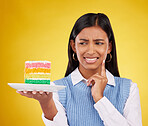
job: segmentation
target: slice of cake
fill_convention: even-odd
[[[51,68],[51,62],[47,61],[26,61],[25,64],[25,74],[24,72],[25,83],[32,84],[50,84],[50,80],[51,72],[50,74]]]

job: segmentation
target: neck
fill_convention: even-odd
[[[93,75],[97,73],[99,73],[100,76],[101,74],[101,67],[100,67],[97,69],[87,69],[81,66],[79,66],[79,70],[82,75],[85,79],[88,79]]]

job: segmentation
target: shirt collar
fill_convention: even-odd
[[[71,77],[73,85],[75,85],[81,81],[84,81],[86,83],[87,80],[82,76],[78,68],[78,67],[71,73]],[[106,68],[106,74],[108,81],[107,85],[108,84],[114,86],[115,86],[115,82],[114,77]]]

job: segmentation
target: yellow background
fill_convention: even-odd
[[[66,69],[68,59],[67,58],[67,48],[69,36],[72,28],[76,20],[83,14],[90,12],[102,12],[108,15],[112,25],[116,40],[118,61],[121,77],[129,78],[138,84],[140,95],[143,122],[143,126],[147,126],[148,100],[147,102],[148,94],[148,80],[147,76],[148,64],[147,66],[148,58],[148,10],[147,6],[148,4],[147,0],[1,0],[0,3],[0,126],[44,126],[41,116],[42,112],[38,102],[32,99],[27,98],[17,94],[15,89],[13,89],[6,84],[9,82],[24,82],[24,63],[28,60],[48,60],[52,62],[52,81],[63,77]]]

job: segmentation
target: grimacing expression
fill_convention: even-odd
[[[72,39],[71,42],[71,46],[73,50],[76,54],[79,62],[79,68],[83,67],[84,69],[97,70],[100,68],[101,64],[102,63],[104,59],[106,59],[107,54],[109,54],[111,52],[112,48],[112,42],[109,43],[109,41],[106,33],[101,27],[97,26],[91,26],[93,27],[89,27],[82,29],[82,30],[77,36],[75,40],[75,43]]]

